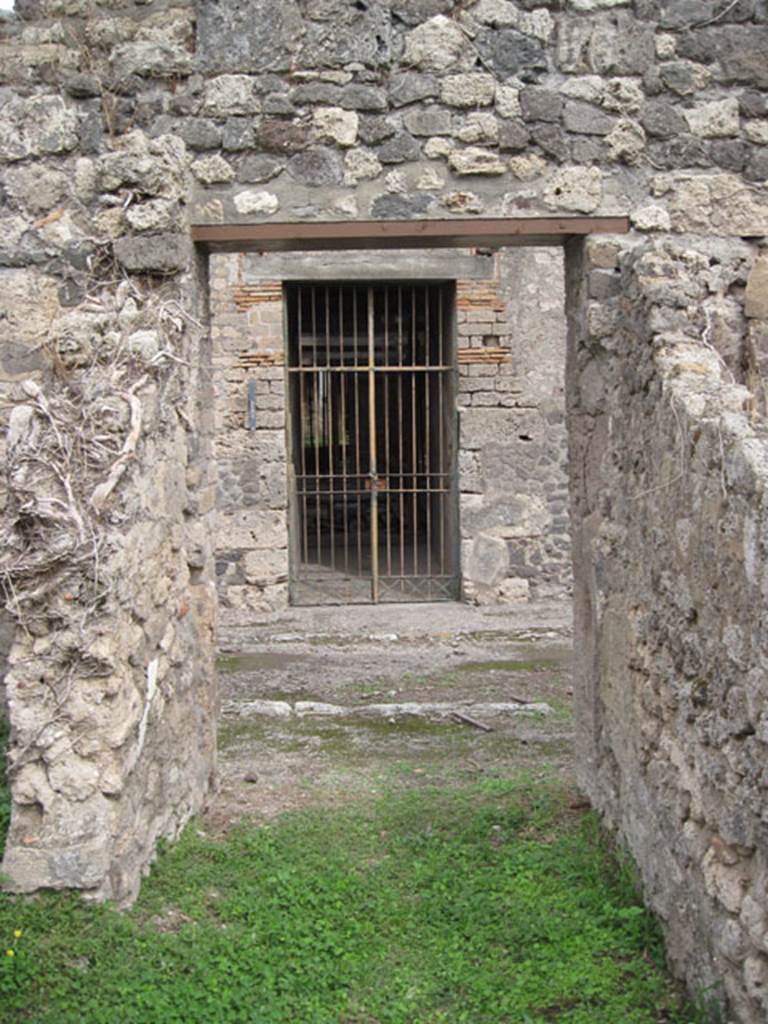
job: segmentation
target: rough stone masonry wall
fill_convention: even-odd
[[[288,544],[285,374],[282,281],[305,279],[400,279],[458,277],[456,294],[457,400],[461,427],[458,467],[463,597],[479,603],[517,601],[568,594],[571,581],[564,410],[565,327],[562,255],[556,249],[505,250],[493,256],[474,256],[461,251],[441,253],[373,252],[360,255],[212,257],[211,272],[213,362],[216,385],[216,458],[218,471],[217,572],[222,621],[245,621],[255,612],[284,608],[288,600]]]
[[[209,648],[177,601],[185,591],[207,595],[204,540],[186,539],[208,504],[206,451],[197,445],[198,342],[186,224],[202,222],[581,213],[629,214],[637,236],[676,244],[668,308],[687,310],[688,326],[665,327],[652,287],[660,269],[619,272],[608,250],[595,250],[586,280],[570,253],[572,350],[608,356],[576,362],[569,386],[577,403],[601,402],[606,379],[626,401],[611,418],[593,411],[571,419],[571,462],[575,474],[592,431],[609,456],[575,508],[579,575],[602,573],[592,607],[582,591],[579,614],[600,642],[580,652],[583,686],[600,685],[591,718],[595,800],[620,824],[643,868],[650,892],[677,879],[705,936],[694,950],[672,907],[667,914],[672,956],[689,979],[725,977],[736,1013],[757,1022],[766,960],[760,921],[768,903],[751,837],[727,821],[725,793],[734,790],[743,809],[753,762],[740,753],[760,741],[763,649],[752,605],[766,555],[750,523],[761,507],[756,441],[737,437],[728,391],[712,385],[715,347],[739,380],[759,385],[761,332],[747,331],[742,277],[734,276],[703,321],[696,286],[710,281],[719,257],[702,244],[706,238],[731,239],[754,269],[768,228],[766,87],[768,83],[768,14],[764,0],[354,0],[231,0],[197,5],[125,0],[19,0],[19,17],[4,20],[0,42],[0,237],[4,397],[33,410],[16,414],[21,446],[60,443],[37,392],[15,382],[33,377],[59,420],[88,383],[89,362],[67,369],[53,325],[68,317],[85,324],[94,297],[105,303],[108,327],[86,331],[103,378],[92,400],[117,395],[119,409],[112,443],[95,433],[88,460],[76,464],[88,494],[111,478],[109,455],[134,454],[100,513],[83,501],[72,506],[101,540],[98,578],[121,582],[94,609],[84,638],[78,624],[92,605],[64,583],[80,572],[85,551],[63,479],[45,474],[23,508],[12,495],[4,513],[5,548],[35,553],[34,531],[53,537],[55,516],[67,511],[67,537],[77,542],[52,563],[37,605],[47,633],[40,638],[19,631],[11,656],[11,759],[30,766],[28,789],[15,780],[10,859],[22,884],[76,884],[130,895],[158,830],[172,831],[204,790],[202,776],[175,778],[163,756],[186,750],[209,766],[209,690],[201,711],[188,696]],[[145,386],[171,395],[134,444],[125,392],[144,375],[138,366],[121,380],[106,371],[132,334],[157,328],[163,283],[177,301],[185,331],[133,395],[143,402]],[[148,700],[158,644],[142,614],[176,624],[171,652],[190,629],[182,661],[172,653],[160,701]],[[200,505],[180,493],[167,514],[141,496],[173,474],[184,445]],[[129,705],[133,723],[110,756],[118,781],[110,782],[100,718],[116,699]],[[682,331],[697,353],[676,372],[648,342]],[[686,528],[672,529],[681,507],[709,574],[707,590],[683,564]],[[125,549],[138,523],[160,521],[157,563]],[[684,698],[688,650],[701,649],[706,711]],[[153,321],[121,324],[123,278],[133,281]],[[636,693],[641,669],[651,679],[629,734],[613,709]],[[687,818],[665,808],[688,774],[702,794]],[[737,550],[744,523],[744,575],[714,579],[713,563]],[[660,470],[679,456],[678,419],[692,449],[673,486]],[[637,495],[629,453],[662,490]],[[117,639],[109,660],[81,656],[99,636]],[[689,582],[690,604],[668,584],[663,569]],[[171,591],[155,606],[146,595],[164,573]],[[598,547],[584,542],[596,506],[602,523]],[[614,528],[627,549],[599,562]],[[38,672],[37,640],[51,652],[51,676]],[[620,810],[612,785],[637,778]],[[747,696],[746,724],[739,726],[737,677]],[[98,854],[94,874],[78,864],[78,851]],[[764,811],[764,791],[754,787],[754,823]],[[624,608],[649,629],[622,627]],[[735,626],[756,637],[741,652]],[[80,725],[87,721],[94,745],[80,742]],[[692,398],[699,388],[717,411]],[[82,831],[67,833],[68,812]],[[690,399],[670,401],[685,384]],[[178,721],[164,714],[177,701]]]
[[[0,577],[6,607],[16,624],[5,683],[12,730],[8,764],[14,806],[2,867],[16,889],[75,887],[122,903],[132,900],[159,836],[172,837],[205,797],[214,770],[216,709],[213,664],[215,597],[207,522],[214,498],[210,469],[210,369],[203,315],[204,268],[197,268],[192,247],[181,232],[187,186],[183,143],[134,133],[100,149],[88,134],[95,111],[74,106],[41,80],[39,65],[4,61],[3,74],[15,87],[3,86],[0,144],[4,198],[0,255],[0,385],[5,435]],[[82,51],[69,48],[66,60],[85,61]],[[143,233],[162,222],[164,234]]]
[[[755,406],[766,397],[738,384],[719,348],[715,326],[735,296],[746,296],[744,334],[764,340],[768,322],[768,260],[738,240],[644,242],[620,253],[618,244],[589,243],[581,266],[574,257],[572,338],[568,379],[579,678],[580,774],[583,786],[625,840],[642,872],[645,896],[666,926],[669,954],[694,991],[707,994],[714,1005],[727,1001],[733,1019],[757,1023],[768,1018],[768,684],[768,627],[764,610],[768,589],[768,431]],[[621,283],[620,297],[596,305],[585,293],[611,266]]]

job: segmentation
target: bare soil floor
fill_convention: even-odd
[[[455,604],[296,608],[222,630],[219,662],[222,709],[219,736],[219,789],[207,812],[204,828],[222,832],[238,821],[266,819],[288,810],[377,796],[394,789],[426,785],[450,785],[481,778],[506,778],[528,769],[533,776],[558,774],[568,784],[572,777],[571,606],[566,602],[480,608]]]

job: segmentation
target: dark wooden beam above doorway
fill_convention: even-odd
[[[452,248],[562,245],[569,237],[595,234],[622,234],[629,231],[629,219],[625,217],[565,217],[481,218],[467,220],[358,221],[192,225],[192,240],[205,251],[213,253],[318,250]]]

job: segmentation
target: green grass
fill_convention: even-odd
[[[0,953],[13,948],[16,955],[0,957],[0,1021],[39,1024],[475,1024],[617,1024],[686,1024],[697,1019],[681,1007],[662,965],[662,948],[654,920],[638,905],[631,881],[602,843],[594,819],[569,812],[566,795],[556,784],[527,779],[450,789],[423,789],[340,810],[293,813],[262,829],[239,827],[222,840],[203,836],[190,826],[177,844],[161,853],[134,909],[125,913],[85,903],[75,895],[44,894],[33,898],[0,898]]]

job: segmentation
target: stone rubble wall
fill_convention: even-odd
[[[1,90],[0,143],[4,197],[0,262],[0,388],[5,435],[0,574],[5,604],[16,625],[8,656],[6,702],[12,729],[8,763],[13,805],[2,868],[16,890],[79,887],[95,897],[131,902],[160,836],[172,837],[205,800],[215,769],[216,688],[213,660],[216,607],[209,523],[216,492],[211,478],[210,355],[207,350],[205,275],[186,236],[184,200],[189,188],[184,143],[135,131],[90,147],[82,134],[93,113],[76,112],[51,81],[47,58],[43,65],[3,62],[3,74],[27,77]],[[77,53],[64,46],[68,62]]]
[[[216,455],[218,474],[217,578],[223,621],[247,620],[250,614],[287,607],[288,598],[288,510],[282,280],[311,278],[315,273],[352,281],[376,272],[385,279],[431,277],[471,270],[474,276],[456,282],[457,403],[460,427],[458,470],[463,597],[480,604],[566,596],[571,584],[564,409],[565,322],[562,255],[556,249],[526,251],[505,250],[492,257],[472,257],[463,252],[414,257],[410,252],[373,252],[351,267],[349,257],[329,254],[292,261],[271,255],[212,258],[212,329],[217,390]],[[254,423],[249,423],[248,388],[253,387]]]
[[[762,299],[747,306],[753,328],[766,328],[764,262],[745,242],[689,240],[622,245],[592,242],[572,261],[572,332],[568,376],[578,653],[580,777],[586,792],[624,839],[641,871],[645,896],[663,922],[673,963],[695,992],[706,993],[715,1005],[726,999],[734,1020],[757,1023],[768,1017],[768,812],[766,802],[768,750],[768,633],[764,608],[768,590],[768,432],[750,391],[737,382],[707,332],[725,295],[761,293]],[[621,282],[621,296],[598,306],[585,295],[611,262]]]

